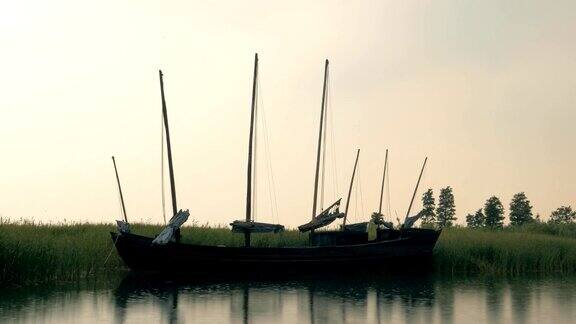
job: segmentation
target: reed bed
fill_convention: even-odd
[[[503,229],[497,231],[461,228],[452,228],[444,230],[436,247],[434,260],[435,270],[440,273],[473,273],[514,275],[529,273],[559,273],[572,274],[576,273],[576,232],[572,232],[575,226],[567,225],[565,229],[561,229],[562,225],[535,224],[524,227]]]
[[[113,246],[109,232],[116,230],[113,224],[39,224],[31,222],[13,222],[0,220],[0,286],[11,285],[26,285],[56,281],[76,281],[88,278],[98,278],[126,270]],[[539,224],[531,224],[526,226],[493,231],[462,228],[450,228],[443,231],[435,250],[434,271],[443,274],[468,274],[472,273],[514,275],[533,273],[556,273],[571,274],[576,273],[576,224],[561,225]],[[210,245],[240,246],[243,242],[243,235],[231,233],[229,229],[224,227],[191,226],[182,228],[183,242]],[[292,229],[280,234],[253,234],[252,246],[266,246],[281,247],[306,245],[308,236]],[[136,233],[153,236],[160,232],[161,225],[132,224],[132,230]]]

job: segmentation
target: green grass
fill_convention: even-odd
[[[27,285],[57,281],[76,281],[88,278],[98,278],[115,274],[125,269],[113,246],[108,232],[116,230],[112,224],[37,224],[29,222],[18,222],[0,221],[0,286],[11,285]],[[572,274],[576,273],[576,224],[563,225],[531,224],[526,226],[495,231],[460,228],[450,228],[443,231],[435,250],[434,271],[442,274],[471,273],[513,275],[531,273],[557,273]],[[240,246],[244,240],[242,235],[231,233],[228,228],[210,228],[206,226],[183,227],[183,242],[210,245]],[[253,246],[272,246],[276,247],[306,245],[308,236],[292,230],[279,234],[253,234],[252,239]],[[156,225],[133,224],[132,228],[135,233],[152,236],[160,232],[161,227]]]
[[[0,287],[7,284],[24,285],[54,281],[71,281],[108,275],[125,269],[113,246],[109,231],[117,231],[113,224],[38,224],[31,222],[12,222],[0,220]],[[182,228],[182,242],[209,245],[241,246],[243,242],[243,235],[231,233],[230,229],[222,227],[210,228],[206,226],[195,226]],[[307,244],[308,236],[297,231],[288,231],[278,234],[253,234],[252,246],[268,246],[281,247]],[[130,224],[134,233],[150,236],[157,235],[163,227],[158,225]]]
[[[435,250],[435,271],[442,273],[475,273],[498,274],[549,273],[576,273],[576,233],[572,231],[575,227],[567,224],[565,229],[561,229],[562,225],[536,224],[518,228],[509,228],[497,231],[483,230],[475,230],[463,228],[453,228],[444,230]]]

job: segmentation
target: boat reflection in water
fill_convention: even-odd
[[[53,323],[224,323],[408,323],[573,323],[576,313],[576,277],[526,277],[509,279],[501,278],[463,278],[410,275],[346,275],[327,274],[287,279],[278,278],[231,281],[197,277],[198,281],[190,282],[135,277],[131,275],[122,280],[114,279],[110,282],[80,283],[65,287],[37,287],[0,292],[0,322]]]
[[[214,323],[391,323],[409,322],[444,323],[476,321],[503,322],[517,321],[525,323],[554,320],[555,324],[569,322],[574,314],[572,306],[576,300],[576,281],[572,279],[563,281],[533,278],[509,280],[499,279],[451,279],[428,276],[395,276],[391,277],[363,276],[344,277],[336,275],[320,276],[315,275],[296,279],[273,279],[262,281],[239,281],[183,282],[144,279],[133,276],[127,277],[115,291],[115,321],[119,323],[132,322],[145,319],[169,323],[185,322]]]

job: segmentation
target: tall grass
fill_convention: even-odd
[[[116,230],[112,224],[39,224],[31,222],[13,222],[0,220],[0,287],[8,284],[25,285],[55,281],[75,281],[87,278],[97,278],[116,273],[125,268],[114,248],[108,232]],[[435,250],[434,268],[437,273],[478,273],[501,274],[546,273],[576,273],[576,224],[563,225],[532,224],[525,226],[494,231],[459,228],[450,228],[443,231]],[[242,246],[243,242],[243,235],[231,233],[229,229],[223,227],[191,226],[182,228],[183,242],[210,245]],[[269,246],[278,247],[307,245],[308,236],[292,229],[280,234],[253,234],[252,246]],[[154,225],[132,224],[133,232],[144,235],[153,236],[160,232],[162,226]]]
[[[25,285],[53,281],[74,281],[85,278],[97,277],[114,273],[125,268],[114,247],[109,232],[117,230],[113,224],[65,224],[44,224],[25,221],[13,222],[0,219],[0,286],[7,284]],[[219,227],[212,228],[205,226],[182,227],[182,243],[188,243],[210,245],[242,246],[244,236],[232,233],[229,228]],[[280,247],[300,245],[306,245],[308,236],[297,231],[288,231],[278,234],[253,234],[252,246],[261,246]],[[161,225],[131,224],[132,232],[153,237],[163,229]]]
[[[436,247],[434,260],[436,271],[443,273],[479,273],[502,274],[543,273],[576,273],[576,232],[571,231],[575,228],[569,224],[566,229],[561,229],[562,225],[555,225],[539,224],[496,231],[461,228],[453,228],[444,230]]]
[[[39,282],[78,280],[96,274],[100,274],[121,267],[121,261],[114,251],[105,265],[104,262],[111,249],[112,243],[107,232],[114,229],[113,225],[99,224],[45,225],[26,222],[15,223],[3,222],[0,226],[0,285],[9,283],[24,285]]]

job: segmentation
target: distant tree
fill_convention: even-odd
[[[467,226],[470,228],[479,228],[484,227],[485,223],[485,217],[482,211],[482,209],[478,209],[475,214],[468,214],[466,217]]]
[[[541,217],[539,213],[538,212],[534,218],[534,221],[537,223],[542,223]]]
[[[433,195],[433,189],[429,189],[423,194],[422,199],[423,209],[422,211],[423,215],[421,219],[423,225],[429,225],[434,224],[436,220],[435,207],[435,199]]]
[[[495,196],[491,196],[486,202],[484,208],[485,222],[485,226],[492,229],[497,228],[503,228],[504,213],[504,209],[500,199]]]
[[[522,225],[534,221],[532,211],[532,207],[524,192],[519,193],[515,194],[511,201],[510,206],[510,212],[509,217],[511,225]]]
[[[576,221],[576,212],[572,210],[573,209],[569,206],[562,206],[553,211],[550,216],[549,223],[561,224],[570,223]]]
[[[455,205],[453,192],[452,188],[450,186],[441,189],[439,197],[439,201],[438,206],[436,210],[436,218],[438,226],[442,228],[445,227],[450,227],[453,225],[453,221],[456,220],[455,213]]]
[[[474,218],[475,214],[472,214],[470,213],[466,215],[465,220],[466,218],[467,227],[472,228],[476,228]]]

